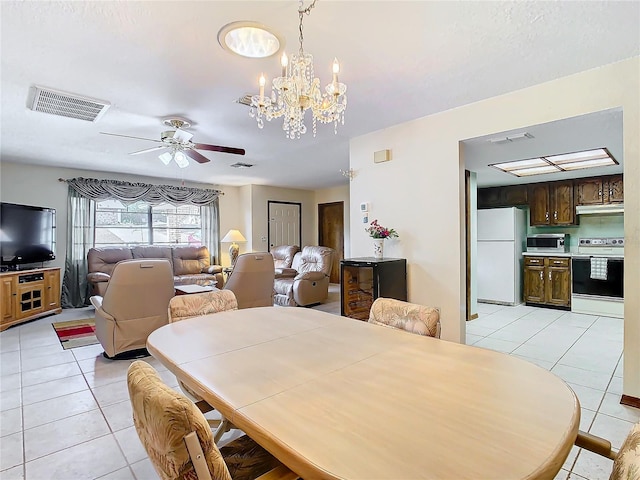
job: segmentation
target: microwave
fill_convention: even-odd
[[[536,235],[531,235],[527,236],[527,252],[551,252],[560,253],[569,251],[569,234],[538,234]]]

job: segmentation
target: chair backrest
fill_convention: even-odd
[[[380,297],[373,302],[370,312],[369,323],[377,324],[405,330],[411,333],[438,338],[440,337],[440,331],[439,310],[433,307],[429,307],[393,299]]]
[[[611,475],[609,480],[636,480],[640,479],[640,423],[635,423],[615,458]]]
[[[331,248],[322,246],[304,246],[299,256],[295,260],[293,268],[294,268],[300,273],[315,272],[319,271],[325,273],[325,275],[330,276],[332,267],[332,260],[335,251]]]
[[[90,248],[87,254],[88,268],[88,273],[100,272],[111,275],[116,264],[121,261],[126,260],[133,259],[132,250],[128,247],[104,247],[102,248]]]
[[[179,295],[172,298],[169,303],[169,322],[174,322],[193,317],[230,310],[237,310],[238,304],[234,293],[230,290],[217,290],[213,291],[196,294]]]
[[[275,276],[273,258],[271,254],[267,252],[261,252],[257,253],[248,253],[238,256],[232,272],[224,286],[224,290],[230,290],[235,294],[239,309],[266,306],[273,306],[273,289]]]
[[[197,247],[193,246],[176,246],[172,248],[173,266],[175,275],[185,275],[201,273],[203,270],[211,265],[211,260],[208,248],[204,246]]]
[[[198,476],[184,439],[193,432],[197,435],[207,469],[214,480],[231,480],[231,476],[223,458],[215,444],[209,424],[201,412],[190,400],[164,384],[153,367],[142,361],[135,361],[129,367],[127,377],[128,390],[132,407],[134,425],[141,442],[157,472],[163,480],[191,480],[202,477]]]
[[[167,259],[149,259],[147,260],[127,260],[120,262],[114,267],[112,275],[105,292],[102,305],[104,311],[115,318],[116,322],[129,319],[148,319],[149,322],[140,321],[140,327],[144,328],[143,324],[162,319],[166,322],[168,321],[168,303],[175,293],[171,265]],[[128,329],[132,329],[134,325],[128,325]],[[136,334],[132,330],[130,334]]]
[[[272,254],[274,261],[274,268],[291,268],[294,257],[296,253],[300,251],[300,247],[296,245],[281,245],[270,249],[270,253]]]

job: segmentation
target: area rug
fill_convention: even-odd
[[[95,318],[85,319],[53,323],[52,325],[60,341],[62,346],[65,350],[78,347],[91,345],[99,343],[95,334]]]

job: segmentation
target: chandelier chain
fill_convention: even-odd
[[[309,15],[315,4],[317,0],[313,0],[313,1],[307,8],[303,8],[303,0],[300,0],[299,5],[299,42],[300,44],[299,51],[301,55],[303,52],[303,20],[304,14]]]

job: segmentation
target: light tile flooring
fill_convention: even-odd
[[[93,317],[93,308],[71,310],[8,329],[0,334],[0,476],[1,480],[82,479],[154,479],[158,478],[139,441],[132,423],[125,378],[128,361],[111,361],[104,359],[99,345],[63,350],[51,326],[52,322]],[[610,439],[617,448],[633,423],[640,419],[640,410],[619,405],[621,386],[622,320],[526,307],[504,307],[480,304],[480,318],[467,324],[468,343],[517,355],[551,370],[566,380],[576,392],[583,407],[581,428]],[[557,478],[592,479],[608,478],[612,462],[574,448]],[[339,314],[338,286],[332,285],[329,301],[315,308]],[[152,357],[148,361],[156,367],[167,384],[177,388],[176,378]]]

